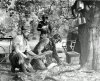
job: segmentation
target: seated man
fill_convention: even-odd
[[[13,44],[12,54],[9,55],[9,57],[11,64],[11,71],[14,72],[15,72],[15,69],[18,68],[19,68],[19,70],[25,73],[27,73],[27,69],[28,71],[27,67],[29,67],[32,72],[33,70],[33,69],[29,63],[28,62],[29,58],[28,60],[28,55],[30,55],[36,59],[37,58],[41,58],[41,56],[39,56],[33,53],[30,48],[28,43],[28,39],[27,41],[30,31],[28,28],[22,27],[21,30],[21,35],[17,35],[13,40],[12,44]],[[27,63],[25,63],[25,58],[27,61]]]

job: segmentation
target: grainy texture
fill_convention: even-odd
[[[0,68],[2,68],[0,71],[0,81],[99,81],[100,79],[100,73],[92,71],[90,72],[82,72],[79,70],[74,70],[80,67],[79,65],[72,65],[64,64],[60,66],[56,66],[51,69],[43,71],[38,71],[34,73],[33,73],[29,76],[26,75],[22,73],[18,73],[17,75],[19,76],[17,77],[13,74],[10,72],[9,71],[10,67],[5,67],[4,65],[0,65]]]

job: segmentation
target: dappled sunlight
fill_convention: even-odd
[[[28,43],[26,43],[26,40],[23,41],[24,45],[20,45],[23,47],[29,43],[29,44],[31,48],[30,50],[25,50],[20,53],[21,49],[17,54],[23,54],[24,52],[26,53],[31,50],[35,53],[33,50],[36,45],[38,44],[39,40],[39,36],[42,36],[41,34],[43,34],[43,37],[45,36],[49,38],[46,34],[50,35],[50,39],[53,35],[58,34],[61,36],[62,40],[59,42],[53,45],[52,43],[53,43],[51,40],[50,44],[52,46],[45,46],[54,52],[52,54],[52,57],[49,59],[45,57],[44,56],[42,60],[47,68],[44,70],[35,70],[33,65],[34,72],[32,73],[28,73],[31,75],[27,75],[21,72],[16,73],[12,73],[11,66],[11,65],[4,64],[0,64],[0,81],[100,81],[100,73],[93,70],[100,69],[100,39],[99,35],[98,35],[100,31],[98,30],[100,22],[100,12],[99,5],[98,9],[93,10],[94,8],[94,3],[87,3],[90,1],[84,2],[76,3],[76,6],[71,6],[78,0],[1,0],[3,4],[3,5],[4,6],[0,5],[0,16],[0,24],[1,34],[3,30],[5,34],[3,37],[5,38],[10,37],[14,37],[18,34],[22,34],[25,32],[21,31],[25,26],[27,28],[25,29],[30,29],[30,35],[28,36],[30,39]],[[1,36],[0,45],[1,46],[0,50],[3,55],[4,51],[2,48],[4,48],[5,49],[7,54],[11,53],[12,54],[14,53],[16,57],[16,53],[17,47],[20,44],[13,44],[17,46],[13,46],[12,44],[10,49],[10,41],[3,40]],[[42,20],[42,15],[44,15],[48,16],[48,21],[44,25],[44,26],[48,24],[50,21],[51,29],[52,33],[50,33],[47,28],[47,30],[43,30],[41,27],[40,30],[44,32],[43,33],[41,32],[37,30],[39,22],[40,21]],[[57,53],[61,63],[57,64],[58,62],[56,63],[57,60],[53,58],[55,53]],[[68,43],[67,45],[68,40],[75,40],[74,46],[72,42],[69,46],[70,48],[68,48]],[[49,62],[44,62],[44,61],[53,59],[51,64],[47,63]],[[70,31],[73,35],[75,32],[78,36],[74,35],[69,37]],[[41,48],[41,47],[36,48],[36,50],[42,49]],[[12,59],[11,63],[12,62],[17,59]],[[17,69],[19,68],[15,68],[15,65],[13,69]],[[53,46],[57,48],[53,49]],[[72,50],[72,47],[76,49]],[[84,8],[81,6],[84,5]],[[74,14],[76,15],[74,18]],[[57,39],[59,38],[53,37]],[[33,57],[36,59],[34,55]],[[15,62],[14,64],[17,66]],[[88,6],[88,9],[84,9],[87,8]],[[11,48],[16,47],[13,49]],[[67,50],[70,49],[71,48],[71,50]],[[0,58],[2,58],[1,55]],[[79,43],[76,42],[78,41]],[[75,50],[77,49],[78,51]],[[93,69],[92,71],[90,70]]]
[[[10,19],[8,12],[7,14],[6,10],[0,9],[0,26],[2,23],[3,28],[7,28],[6,29],[10,26],[13,25],[13,21],[11,17]]]
[[[1,9],[0,10],[0,24],[5,22],[5,18],[7,17],[6,11]]]

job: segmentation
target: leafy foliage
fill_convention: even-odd
[[[32,33],[35,34],[37,34],[37,31],[36,30],[38,21],[42,20],[41,19],[41,15],[43,14],[47,14],[49,18],[49,20],[51,23],[52,27],[54,31],[54,33],[60,33],[63,35],[61,36],[65,35],[61,33],[64,33],[62,32],[66,33],[67,30],[68,32],[69,26],[69,20],[66,19],[69,17],[71,17],[70,5],[72,5],[72,2],[69,0],[1,0],[1,4],[0,2],[1,5],[2,3],[1,8],[2,9],[6,11],[5,14],[6,15],[7,15],[8,20],[5,21],[5,18],[4,20],[7,24],[8,22],[9,20],[10,25],[6,24],[8,25],[6,25],[2,22],[0,22],[4,25],[2,26],[6,26],[6,30],[7,29],[9,29],[9,28],[13,30],[15,28],[20,29],[22,25],[29,27],[32,29]]]

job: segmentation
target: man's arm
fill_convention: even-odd
[[[31,49],[29,43],[27,43],[27,53],[32,56],[33,56],[34,59],[41,58],[41,56],[34,53]]]
[[[31,49],[29,43],[27,46],[27,53],[32,56],[32,58],[36,59],[44,57],[44,56],[52,53],[51,51],[46,52],[42,53],[39,55],[35,54]]]
[[[28,54],[32,56],[33,56],[34,59],[37,59],[42,57],[39,55],[37,55],[31,51],[28,51]]]
[[[19,54],[21,54],[24,58],[28,58],[27,57],[24,53],[20,51],[19,46],[18,44],[15,48],[16,52]]]
[[[39,55],[37,55],[31,51],[28,51],[29,54],[32,55],[34,59],[36,59],[44,57],[45,55],[49,55],[52,54],[52,51],[47,51],[43,53],[42,53]]]

